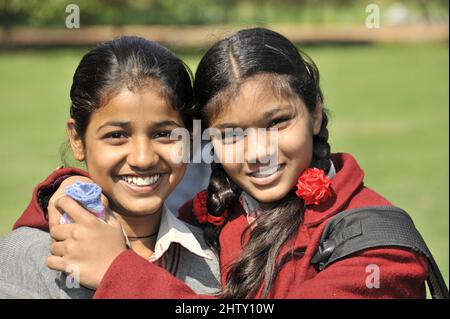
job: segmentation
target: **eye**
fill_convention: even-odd
[[[225,144],[233,144],[240,140],[244,137],[244,133],[240,130],[228,130],[228,129],[223,132],[222,135],[222,143]]]
[[[164,131],[158,131],[157,133],[153,134],[153,138],[158,139],[162,138],[166,139],[170,138],[171,132],[171,131],[166,130]]]
[[[116,131],[108,133],[105,136],[105,138],[110,139],[118,139],[125,138],[127,137],[127,133],[122,131]]]
[[[113,132],[106,133],[103,137],[102,139],[107,143],[111,145],[121,145],[127,142],[129,135],[126,131],[111,131]]]
[[[288,116],[283,116],[278,118],[277,118],[271,121],[268,126],[269,128],[272,127],[280,126],[280,125],[285,123],[289,121],[292,118]]]

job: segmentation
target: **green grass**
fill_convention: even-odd
[[[316,62],[321,72],[326,107],[330,109],[331,117],[330,133],[332,150],[336,152],[349,152],[355,155],[366,174],[365,184],[383,195],[395,204],[409,212],[427,243],[443,273],[448,284],[449,234],[449,169],[449,143],[448,46],[430,45],[346,47],[314,48],[306,51]]]
[[[332,150],[336,152],[346,151],[355,155],[366,174],[366,185],[374,189],[410,213],[438,262],[448,284],[449,234],[448,225],[449,205],[448,184],[449,174],[448,123],[449,101],[448,46],[437,44],[415,45],[333,46],[307,47],[303,49],[316,61],[321,73],[323,90],[331,116],[330,131]],[[75,68],[85,50],[81,49],[65,50],[56,49],[43,51],[0,52],[0,113],[1,153],[2,166],[0,184],[0,236],[8,232],[29,201],[33,187],[59,165],[59,146],[65,141],[65,121],[68,115],[71,78]],[[199,58],[196,54],[183,53],[182,56],[194,71]]]

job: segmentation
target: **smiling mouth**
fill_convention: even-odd
[[[161,174],[154,174],[152,175],[145,176],[141,176],[125,175],[119,176],[119,179],[124,181],[129,184],[135,186],[143,187],[150,186],[155,184],[160,180],[161,176]]]
[[[260,167],[258,171],[255,171],[248,174],[250,176],[257,178],[266,178],[281,170],[284,166],[284,164],[281,164],[279,165],[267,167]]]
[[[284,164],[279,164],[279,165],[267,167],[260,167],[258,171],[250,172],[252,173],[247,174],[249,178],[252,183],[258,186],[265,186],[271,184],[272,184],[277,180],[279,179],[283,172],[286,165]]]

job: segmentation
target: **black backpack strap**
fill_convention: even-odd
[[[316,264],[321,271],[332,263],[349,255],[362,250],[370,248],[392,246],[401,247],[411,249],[415,252],[423,254],[427,259],[430,265],[430,269],[427,281],[431,294],[434,299],[449,299],[449,292],[437,265],[432,255],[409,215],[401,209],[396,207],[378,206],[353,209],[344,211],[332,217],[326,226],[321,236],[318,248],[311,261],[312,264]]]

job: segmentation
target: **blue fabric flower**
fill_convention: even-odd
[[[105,210],[101,198],[102,189],[95,183],[76,181],[75,183],[65,188],[65,195],[69,196],[75,200],[91,212],[96,216],[100,218],[104,219],[105,215]],[[66,213],[64,213],[60,221],[61,224],[65,224],[74,223],[70,216]]]

